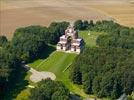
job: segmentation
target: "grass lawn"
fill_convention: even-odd
[[[66,53],[62,52],[54,51],[49,57],[45,59],[41,59],[37,60],[34,62],[28,65],[35,69],[41,71],[48,71],[53,72],[56,76],[56,80],[62,81],[67,87],[68,88],[69,88],[71,92],[76,93],[76,94],[82,96],[82,97],[86,97],[89,95],[86,95],[83,91],[82,86],[75,85],[70,82],[69,77],[69,69],[68,69],[65,71],[64,71],[73,61],[77,55],[75,54]],[[90,96],[91,98],[91,95]]]
[[[34,62],[28,65],[31,67],[35,68],[36,70],[43,71],[48,71],[53,72],[56,76],[56,77],[57,80],[61,80],[66,79],[66,72],[63,72],[65,68],[69,66],[72,62],[76,56],[76,54],[71,54],[62,52],[54,51],[49,57],[45,59],[41,59],[37,60]]]
[[[96,40],[99,35],[104,34],[106,33],[102,32],[89,31],[85,30],[87,31],[80,31],[79,33],[79,37],[83,38],[86,44],[87,45],[93,47],[91,46],[96,46]]]
[[[82,86],[74,85],[74,84],[70,82],[69,77],[69,69],[68,69],[65,71],[64,71],[73,61],[77,55],[78,54],[67,53],[56,51],[55,52],[55,47],[53,46],[49,46],[51,47],[44,51],[48,51],[41,54],[44,56],[40,58],[29,64],[29,66],[39,71],[46,71],[53,72],[56,76],[56,80],[59,80],[63,82],[67,87],[72,92],[78,95],[79,95],[84,98],[85,97],[94,97],[94,95],[88,95],[83,92]],[[101,33],[90,31],[92,32],[86,31],[80,31],[79,34],[80,37],[83,38],[86,44],[87,45],[92,46],[96,46],[96,39]],[[22,90],[20,94],[17,96],[16,100],[20,100],[20,98],[25,96],[27,95],[28,97],[29,93],[29,88]],[[30,79],[28,79],[30,74],[29,73],[26,79],[28,80]],[[24,98],[24,100],[27,100],[27,98]],[[33,85],[34,84],[30,82],[30,84],[31,84]]]

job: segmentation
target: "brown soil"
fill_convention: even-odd
[[[69,21],[73,21],[79,19],[84,19],[88,20],[92,19],[95,20],[110,19],[114,19],[121,24],[128,26],[134,26],[134,6],[132,2],[134,1],[130,0],[17,0],[1,0],[0,3],[0,35],[5,35],[11,38],[15,29],[21,27],[31,25],[49,25],[51,22],[56,21],[62,21],[64,20]]]

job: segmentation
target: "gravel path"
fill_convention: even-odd
[[[30,76],[30,80],[33,82],[38,82],[42,80],[43,79],[51,78],[49,79],[54,80],[56,79],[56,78],[55,74],[51,72],[43,71],[41,71],[41,72],[29,67],[28,65],[25,65],[25,68],[29,69],[29,71],[33,74]]]

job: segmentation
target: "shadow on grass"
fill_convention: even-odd
[[[19,70],[19,72],[15,72],[13,73],[17,73],[16,76],[11,78],[10,83],[10,85],[9,83],[7,88],[9,89],[7,89],[5,94],[6,94],[2,100],[12,100],[16,98],[18,94],[20,94],[22,90],[26,89],[28,84],[29,84],[29,81],[27,80],[25,80],[26,75],[27,77],[27,72],[28,70],[23,67],[22,66]],[[48,45],[50,46],[45,47],[45,49],[39,54],[41,54],[38,58],[37,57],[34,61],[38,59],[46,59],[52,52],[56,50],[54,46]]]
[[[56,48],[54,46],[48,45],[41,53],[40,57],[37,59],[46,59],[52,52],[56,50]]]
[[[35,58],[27,63],[32,63],[37,60],[40,59],[47,59],[45,58],[49,57],[50,54],[56,50],[56,48],[52,45],[47,45],[40,51],[39,55],[40,54],[37,58]]]
[[[4,100],[12,100],[17,97],[18,94],[23,90],[27,88],[26,86],[29,84],[28,80],[25,80],[25,78],[27,74],[27,70],[22,67],[20,70],[21,70],[21,72],[17,74],[17,76],[13,78],[12,79],[10,82],[10,84],[8,84],[8,88],[5,94],[6,94],[4,98]]]
[[[79,95],[71,93],[70,96],[71,100],[82,100],[82,99]]]

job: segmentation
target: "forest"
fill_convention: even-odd
[[[132,28],[124,27],[112,21],[101,21],[103,22],[98,21],[93,27],[88,27],[92,30],[100,32],[103,31],[103,32],[107,32],[109,34],[101,35],[96,39],[97,47],[92,47],[86,46],[82,53],[78,56],[76,58],[72,65],[72,67],[70,75],[71,81],[75,84],[82,84],[83,86],[84,91],[88,94],[94,94],[98,97],[108,97],[112,99],[115,99],[119,97],[124,93],[127,94],[131,94],[134,90],[134,29]]]
[[[62,22],[56,23],[58,22],[52,22],[49,27],[37,26],[30,26],[22,28],[18,28],[14,33],[12,40],[8,41],[8,39],[4,36],[0,36],[0,98],[2,98],[16,87],[19,78],[22,78],[22,74],[26,74],[24,73],[26,72],[22,66],[24,63],[28,63],[40,57],[43,51],[48,50],[45,48],[48,48],[48,44],[56,44],[59,38],[64,32],[64,31],[69,24],[68,22]]]
[[[64,84],[59,81],[53,81],[49,79],[45,80],[42,80],[42,81],[38,83],[37,87],[33,89],[31,89],[31,95],[30,98],[29,96],[30,100],[70,100],[69,98],[69,94],[70,94],[68,89],[63,85]]]
[[[70,75],[70,80],[75,84],[82,85],[85,93],[90,94],[94,94],[98,97],[108,97],[114,99],[120,97],[123,93],[130,94],[134,91],[134,33],[134,28],[130,28],[122,26],[112,21],[99,21],[95,23],[92,21],[86,21],[78,20],[73,24],[77,30],[91,30],[99,32],[106,32],[107,34],[99,36],[96,41],[97,45],[96,47],[92,47],[85,45],[85,47],[81,54],[77,56],[75,60],[71,66]],[[40,26],[29,26],[16,29],[14,33],[13,37],[10,41],[4,36],[0,36],[0,98],[4,98],[8,92],[15,88],[18,81],[17,80],[21,75],[25,73],[21,63],[27,63],[31,62],[35,60],[41,56],[42,52],[47,52],[47,47],[48,49],[49,44],[56,45],[60,37],[69,24],[69,22],[55,22],[51,23],[48,27]],[[69,91],[61,82],[48,80],[45,80],[38,83],[37,87],[30,92],[35,95],[32,95],[29,98],[32,100],[38,100],[35,98],[39,98],[39,100],[43,100],[45,97],[48,100],[60,100],[64,98],[67,100],[69,99]],[[48,94],[45,94],[46,89],[47,87],[47,91],[49,90]],[[55,86],[60,88],[49,88]]]

